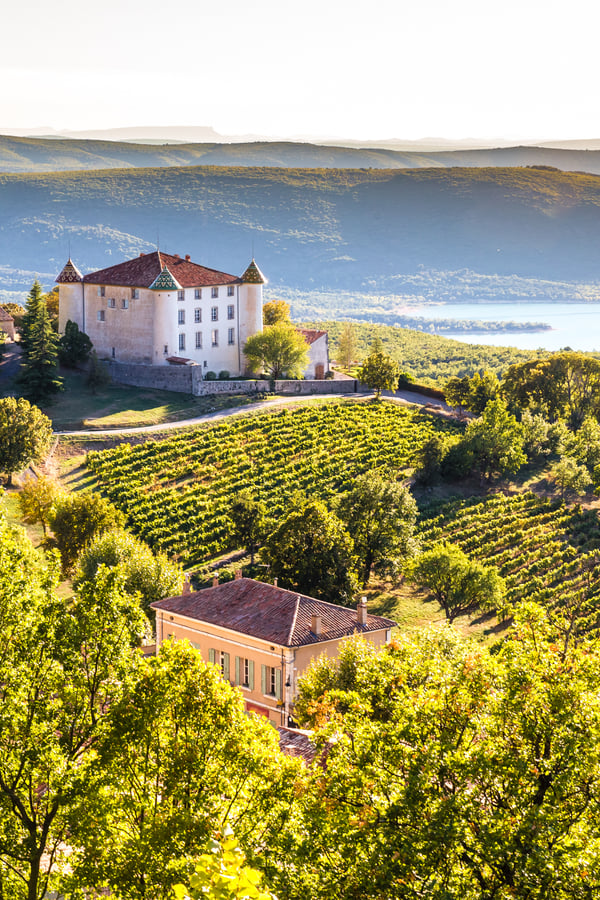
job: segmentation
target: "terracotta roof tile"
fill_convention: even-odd
[[[279,734],[279,745],[282,752],[291,757],[301,758],[304,762],[308,764],[312,763],[316,754],[315,746],[307,733],[299,730],[286,728],[282,726],[275,726]]]
[[[310,329],[304,329],[298,328],[297,331],[303,335],[306,341],[309,345],[314,343],[320,338],[327,335],[329,333],[325,331],[314,330]]]
[[[368,615],[366,625],[358,624],[356,609],[343,607],[250,579],[242,578],[224,584],[179,596],[167,598],[150,605],[154,610],[162,610],[225,628],[279,645],[288,647],[308,645],[341,638],[356,633],[364,633],[393,628],[397,623],[383,617]],[[321,634],[315,635],[311,630],[312,615],[321,616]]]
[[[119,286],[129,286],[143,288],[148,288],[160,274],[166,265],[174,279],[184,288],[226,284],[241,283],[241,278],[202,266],[186,259],[159,251],[154,251],[116,265],[87,274],[82,280],[86,283]]]

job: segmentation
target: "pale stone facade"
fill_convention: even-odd
[[[158,251],[82,277],[70,259],[57,279],[59,286],[59,331],[63,332],[67,320],[74,321],[90,338],[100,358],[107,358],[126,363],[165,366],[174,363],[199,364],[204,372],[226,370],[233,376],[244,374],[245,366],[242,349],[247,338],[262,330],[262,289],[264,278],[253,260],[240,278],[192,263],[189,257],[172,256]]]

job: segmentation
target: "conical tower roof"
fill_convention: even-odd
[[[256,264],[253,258],[252,260],[241,278],[242,283],[251,284],[266,284],[266,279]]]
[[[182,290],[181,286],[177,280],[173,276],[166,265],[165,265],[159,274],[149,287],[149,290],[162,291]]]
[[[56,283],[61,284],[75,283],[84,281],[82,275],[69,257],[68,261],[56,279]]]

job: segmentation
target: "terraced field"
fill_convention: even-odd
[[[131,528],[152,546],[180,556],[185,563],[199,563],[227,550],[227,513],[235,494],[245,487],[267,502],[270,513],[276,518],[285,510],[295,490],[326,499],[351,487],[354,477],[370,469],[382,469],[400,476],[413,464],[416,450],[436,431],[457,431],[458,425],[384,401],[347,400],[238,418],[159,441],[152,441],[133,447],[125,443],[114,449],[88,453],[87,464],[97,477],[100,490],[127,514]]]
[[[496,565],[507,582],[509,603],[513,605],[522,600],[531,600],[557,611],[569,612],[579,607],[580,627],[587,631],[600,628],[600,569],[595,573],[600,560],[600,529],[596,512],[569,508],[558,502],[549,502],[528,493],[514,496],[496,495],[490,498],[466,500],[443,504],[432,510],[420,522],[420,534],[424,549],[439,541],[448,541],[459,545],[471,558]]]

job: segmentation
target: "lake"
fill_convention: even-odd
[[[526,302],[490,303],[445,303],[433,305],[410,305],[410,314],[421,316],[428,319],[445,318],[492,321],[541,322],[551,325],[552,331],[513,333],[468,332],[468,334],[444,332],[444,336],[451,337],[467,342],[499,346],[513,346],[525,349],[539,349],[558,350],[568,346],[574,350],[589,351],[600,351],[600,304],[592,303]]]

